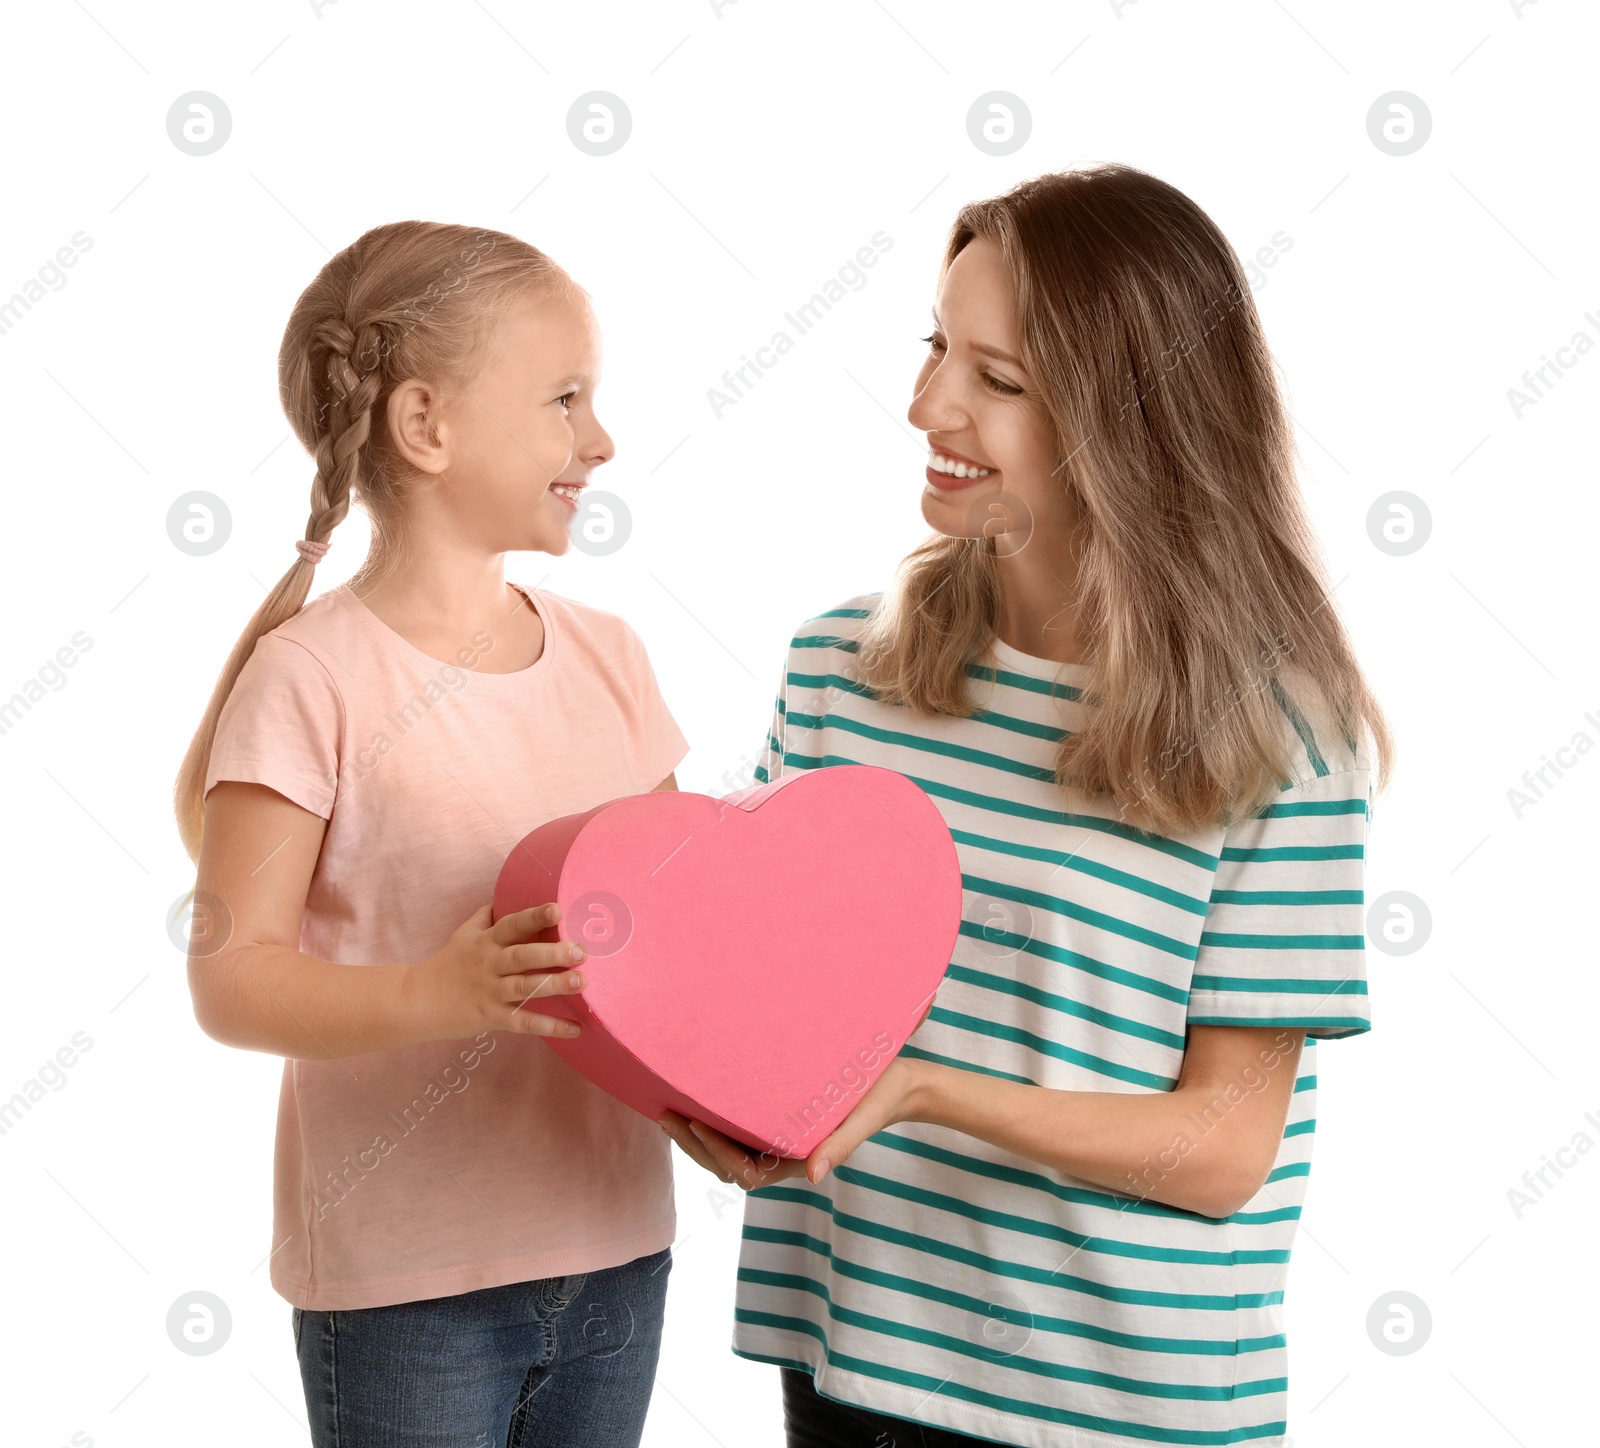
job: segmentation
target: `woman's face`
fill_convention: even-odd
[[[1020,361],[1015,302],[1009,274],[996,243],[977,237],[962,249],[947,269],[937,298],[929,354],[919,373],[908,419],[928,436],[930,451],[921,506],[924,519],[939,532],[953,538],[1017,533],[1001,550],[1012,553],[1040,526],[1064,525],[1068,514],[1063,480],[1053,472],[1059,463],[1055,434],[1034,381]]]

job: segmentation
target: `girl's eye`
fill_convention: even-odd
[[[557,400],[563,406],[564,410],[570,408],[571,400],[576,396],[575,392],[570,392],[560,396]]]

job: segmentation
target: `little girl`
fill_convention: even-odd
[[[548,257],[510,234],[407,221],[371,229],[324,267],[293,308],[279,354],[281,404],[317,466],[301,555],[256,612],[224,668],[176,782],[176,812],[208,929],[197,933],[188,971],[198,1023],[219,1042],[286,1056],[277,1129],[271,1283],[294,1307],[293,1324],[314,1443],[350,1448],[638,1443],[651,1392],[675,1225],[668,1143],[654,1125],[588,1083],[537,1038],[579,1030],[537,1010],[537,997],[581,990],[581,946],[540,940],[559,912],[547,903],[491,923],[492,886],[509,849],[538,823],[626,794],[670,787],[688,746],[661,696],[639,636],[618,616],[503,579],[507,551],[565,552],[581,489],[615,449],[594,413],[600,342],[586,296]],[[306,600],[315,566],[355,497],[372,518],[372,550],[350,582]]]

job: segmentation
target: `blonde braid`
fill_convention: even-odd
[[[311,508],[303,540],[314,546],[326,543],[331,532],[347,515],[361,480],[360,455],[372,432],[372,410],[384,383],[383,359],[389,351],[382,319],[375,319],[354,330],[341,318],[329,317],[315,326],[310,340],[313,377],[320,377],[318,419],[327,418],[328,426],[321,430],[315,446],[317,469],[311,487]],[[359,371],[354,359],[373,359]],[[301,557],[313,567],[315,559]]]

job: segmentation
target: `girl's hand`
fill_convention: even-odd
[[[560,905],[550,903],[523,910],[492,923],[492,906],[486,904],[461,925],[437,953],[404,969],[401,986],[408,1014],[418,1027],[418,1039],[458,1039],[494,1029],[570,1039],[581,1033],[577,1023],[520,1007],[541,997],[577,994],[585,984],[582,973],[572,968],[586,958],[582,946],[570,941],[538,942],[533,938],[560,920]]]
[[[919,1062],[897,1057],[833,1132],[804,1160],[778,1157],[768,1152],[754,1157],[744,1146],[705,1124],[668,1111],[658,1122],[687,1154],[723,1180],[750,1191],[770,1183],[803,1174],[813,1184],[820,1182],[828,1171],[842,1165],[865,1139],[895,1123],[915,1118]]]

